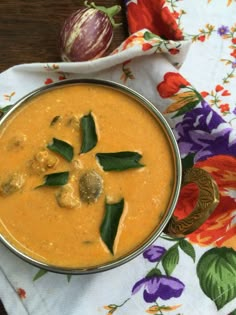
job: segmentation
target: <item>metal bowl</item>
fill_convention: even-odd
[[[110,89],[114,89],[121,92],[138,101],[141,107],[142,106],[151,113],[163,130],[169,143],[173,160],[174,168],[174,175],[173,173],[174,183],[173,188],[168,208],[153,232],[151,234],[145,241],[126,255],[115,260],[98,266],[85,268],[69,268],[50,265],[39,261],[23,253],[10,243],[4,237],[0,235],[0,241],[15,254],[27,262],[38,267],[49,271],[66,274],[84,274],[95,273],[112,269],[130,261],[141,253],[156,240],[163,231],[171,235],[183,236],[190,232],[201,224],[196,224],[196,214],[199,210],[194,208],[193,217],[187,220],[177,220],[173,215],[174,210],[178,199],[182,183],[182,172],[181,159],[177,143],[173,133],[169,125],[163,116],[151,102],[135,91],[123,85],[110,81],[94,79],[75,79],[73,80],[66,80],[36,89],[17,101],[15,105],[1,118],[0,126],[14,113],[17,108],[25,105],[27,101],[45,92],[67,86],[72,85],[80,85],[87,84],[106,87]],[[216,185],[205,171],[200,170],[200,175],[202,179],[205,175],[208,182],[208,188],[211,184],[211,196],[207,198],[211,205],[206,212],[206,206],[204,206],[204,215],[202,215],[202,209],[200,209],[200,221],[208,217],[218,203]],[[195,170],[194,173],[188,172],[187,177],[187,182],[191,182],[192,174],[195,179],[192,180],[198,184]],[[200,203],[200,208],[202,208],[201,201]]]

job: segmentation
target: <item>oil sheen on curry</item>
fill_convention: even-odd
[[[172,191],[174,166],[169,142],[162,128],[152,114],[131,97],[111,88],[87,84],[60,87],[43,93],[28,100],[26,104],[18,108],[3,124],[0,131],[0,232],[16,249],[41,262],[60,267],[80,268],[97,266],[114,260],[129,253],[145,241],[154,230],[163,215],[168,209]]]

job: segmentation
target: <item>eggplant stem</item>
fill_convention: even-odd
[[[117,5],[115,5],[111,7],[107,8],[104,6],[97,6],[94,2],[88,3],[88,1],[86,0],[84,3],[84,4],[86,7],[96,9],[101,11],[107,15],[108,16],[113,27],[115,28],[123,24],[121,23],[116,23],[113,17],[114,16],[121,11],[121,6]]]

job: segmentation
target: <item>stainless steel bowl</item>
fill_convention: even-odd
[[[178,199],[182,183],[182,172],[181,159],[177,143],[173,133],[169,125],[164,117],[152,103],[135,91],[123,85],[110,81],[94,79],[75,79],[73,80],[66,80],[36,89],[23,97],[2,117],[0,125],[8,119],[15,111],[18,108],[25,105],[27,101],[45,92],[62,87],[72,85],[93,84],[91,85],[101,86],[117,90],[137,100],[141,106],[151,113],[163,130],[169,143],[174,163],[174,181],[173,189],[168,208],[166,212],[150,236],[141,244],[126,255],[116,260],[93,267],[83,268],[67,268],[50,265],[36,260],[20,251],[14,246],[7,241],[4,237],[0,235],[0,241],[15,254],[27,262],[38,267],[49,271],[67,274],[86,274],[99,272],[112,269],[130,261],[141,253],[156,240],[163,231],[171,235],[183,236],[199,226],[195,222],[196,216],[189,220],[186,221],[182,220],[178,221],[173,215],[174,210]],[[199,176],[207,176],[207,180],[211,180],[209,184],[213,186],[210,201],[213,204],[211,208],[208,207],[209,211],[204,210],[208,217],[218,202],[216,185],[202,169]],[[187,177],[187,182],[191,181],[191,172],[188,172]],[[196,184],[196,173],[197,172],[193,171]],[[206,216],[199,215],[201,218]],[[198,209],[194,209],[196,215],[196,210],[198,211]]]

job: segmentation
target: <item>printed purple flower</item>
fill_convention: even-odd
[[[215,155],[219,155],[223,154],[235,156],[236,154],[236,133],[234,129],[230,127],[230,125],[225,122],[223,118],[216,113],[204,100],[199,105],[184,115],[182,122],[176,124],[175,131],[176,136],[180,150],[181,156],[185,157],[189,154],[195,154],[194,161],[196,162]]]
[[[151,262],[156,262],[160,261],[162,257],[166,251],[166,249],[165,248],[160,246],[153,245],[149,247],[143,252],[143,257],[147,259]]]
[[[232,113],[236,115],[236,107],[235,107]]]
[[[235,69],[236,67],[236,59],[233,63],[232,61],[232,68]]]
[[[229,33],[229,27],[227,26],[222,25],[222,26],[218,28],[217,33],[221,36]]]
[[[180,296],[181,296],[185,286],[181,281],[176,278],[169,276],[164,276],[160,275],[160,276],[155,275],[150,277],[146,277],[140,280],[136,283],[132,289],[132,294],[136,294],[142,287],[144,288],[143,295],[144,300],[149,303],[153,303],[154,302],[159,298],[163,300],[167,300],[174,297],[176,298]]]

